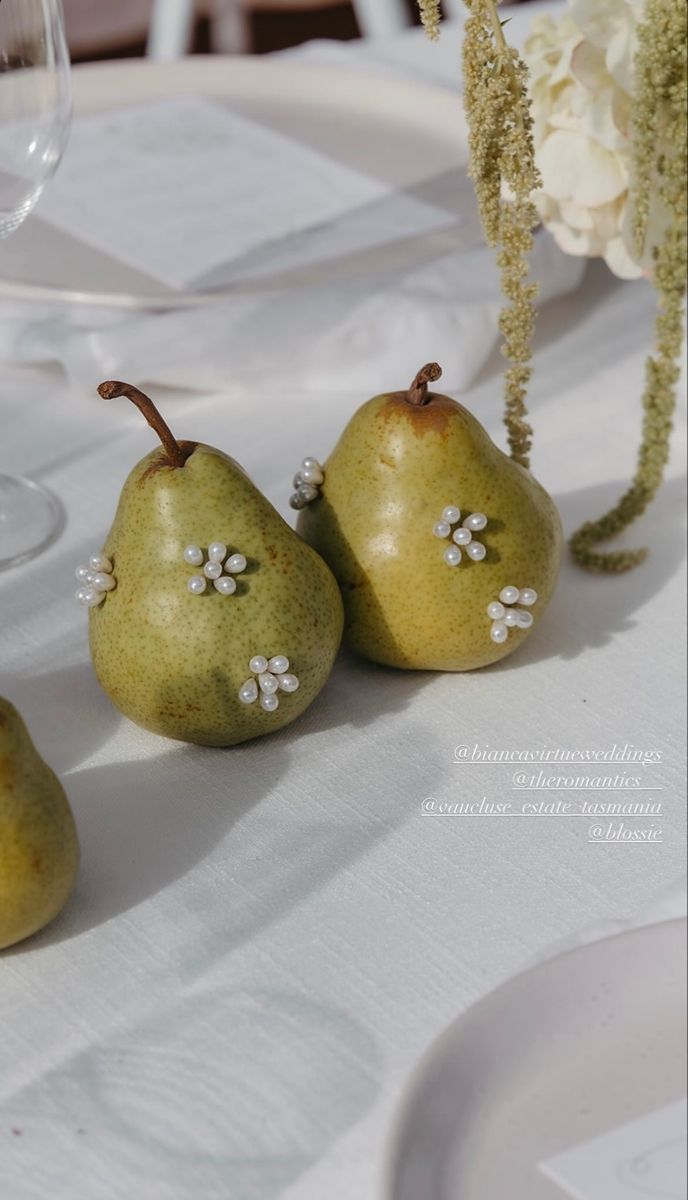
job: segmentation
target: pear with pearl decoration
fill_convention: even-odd
[[[334,576],[320,557],[296,535],[233,459],[216,448],[196,442],[177,441],[150,398],[131,385],[112,381],[98,389],[104,399],[126,397],[138,407],[162,443],[138,463],[125,481],[115,519],[100,556],[94,556],[79,574],[80,601],[88,610],[89,638],[94,669],[103,688],[124,715],[153,732],[178,740],[212,746],[231,746],[279,729],[294,721],[314,702],[328,678],[341,640],[344,610]],[[263,646],[271,651],[264,659],[255,650]]]
[[[375,662],[406,669],[464,671],[486,666],[513,652],[535,630],[553,592],[560,565],[563,541],[559,514],[550,496],[528,471],[501,452],[475,417],[455,400],[430,389],[442,374],[436,363],[421,369],[408,390],[377,395],[355,412],[323,467],[317,499],[300,507],[297,530],[329,563],[340,585],[345,605],[345,640],[352,650]],[[513,580],[529,582],[510,599],[497,599]],[[494,617],[486,621],[487,606],[495,604]]]

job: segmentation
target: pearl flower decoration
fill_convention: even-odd
[[[279,706],[278,692],[289,694],[296,692],[299,687],[299,679],[289,671],[290,665],[289,659],[283,655],[276,655],[269,659],[262,655],[255,655],[250,659],[249,668],[253,675],[240,687],[238,695],[240,702],[246,705],[251,705],[259,699],[261,708],[267,712],[275,712]]]
[[[79,566],[76,571],[76,577],[80,585],[75,594],[77,601],[85,607],[97,607],[105,600],[106,594],[116,588],[116,581],[112,573],[114,564],[102,554],[90,556],[88,566]]]
[[[185,548],[183,557],[186,564],[195,567],[202,567],[202,574],[196,574],[188,580],[187,589],[194,595],[204,595],[210,582],[217,592],[225,596],[233,595],[237,589],[235,576],[245,571],[247,566],[247,561],[244,555],[237,553],[229,554],[224,543],[217,541],[209,544],[207,561],[200,546],[192,544]]]
[[[312,457],[306,457],[302,462],[301,468],[294,477],[293,484],[295,491],[290,498],[290,506],[296,510],[301,510],[318,498],[320,494],[320,489],[324,481],[324,471],[318,460]]]
[[[442,540],[451,537],[453,544],[444,551],[444,562],[451,567],[458,566],[464,553],[473,561],[482,561],[486,555],[486,548],[481,542],[474,540],[474,534],[480,532],[486,528],[488,521],[483,513],[472,513],[465,518],[459,528],[451,529],[461,521],[461,513],[458,507],[450,505],[444,508],[440,520],[433,526],[433,534]]]
[[[500,593],[499,600],[491,602],[486,608],[487,616],[492,620],[491,639],[497,644],[503,644],[507,639],[511,628],[529,629],[533,624],[533,616],[527,609],[534,605],[538,598],[537,592],[531,588],[519,589],[512,585],[507,585]],[[511,606],[517,603],[525,607],[520,609]]]

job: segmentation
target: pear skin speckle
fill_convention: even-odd
[[[24,940],[44,927],[61,911],[71,892],[79,865],[79,845],[72,812],[61,784],[39,755],[17,710],[7,701],[0,697],[0,950]]]
[[[328,679],[341,639],[343,619],[341,596],[328,566],[293,531],[231,458],[210,446],[198,445],[182,467],[166,466],[163,449],[155,450],[136,466],[125,483],[115,520],[102,551],[112,560],[117,586],[99,607],[89,611],[89,638],[94,668],[102,687],[122,713],[145,728],[167,737],[210,746],[228,746],[275,731],[295,720],[314,700]],[[191,543],[206,548],[216,539],[247,558],[247,571],[237,576],[237,592],[231,596],[221,596],[212,585],[200,596],[188,592],[188,579],[198,572],[183,561],[184,548]],[[239,702],[238,691],[250,676],[249,660],[257,654],[287,656],[300,684],[297,692],[279,695],[279,708],[273,713]]]
[[[490,665],[516,650],[537,626],[556,584],[563,544],[560,518],[553,501],[533,476],[498,450],[478,421],[455,400],[434,394],[425,405],[411,405],[403,392],[375,397],[354,414],[326,465],[321,497],[301,512],[297,528],[330,565],[341,587],[345,608],[345,642],[360,655],[379,663],[406,669],[464,671]],[[462,518],[478,511],[488,516],[487,528],[476,536],[487,549],[486,558],[473,563],[465,554],[457,567],[447,566],[442,556],[451,542],[434,536],[433,527],[448,504],[460,507]],[[539,600],[530,610],[535,620],[530,630],[511,629],[506,643],[494,644],[486,608],[507,584],[536,589]]]

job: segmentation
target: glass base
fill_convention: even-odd
[[[30,480],[0,474],[0,571],[36,556],[59,535],[63,521],[63,512],[58,500],[49,492]]]

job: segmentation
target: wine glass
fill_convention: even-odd
[[[71,120],[70,66],[61,0],[0,0],[0,241],[13,233],[31,212],[60,161],[68,139]],[[55,498],[33,482],[0,473],[0,570],[36,554],[51,541],[59,526],[60,510]]]

